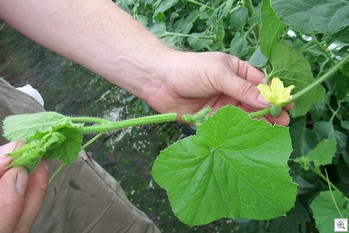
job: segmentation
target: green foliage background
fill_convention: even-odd
[[[348,146],[349,126],[349,67],[347,63],[311,95],[298,101],[297,110],[293,110],[290,128],[293,150],[289,161],[290,173],[298,187],[297,201],[294,208],[289,211],[285,217],[262,221],[222,219],[201,227],[190,228],[180,222],[173,216],[164,192],[152,180],[149,175],[151,162],[159,151],[183,135],[172,125],[149,126],[107,135],[89,151],[110,172],[120,181],[133,202],[148,214],[160,227],[165,232],[318,232],[328,232],[333,229],[333,217],[341,217],[333,204],[326,179],[326,174],[338,190],[333,190],[343,216],[348,218],[349,174],[349,150]],[[127,11],[170,46],[181,50],[202,51],[220,51],[237,56],[264,70],[267,74],[280,76],[284,82],[291,84],[306,76],[310,78],[303,87],[318,79],[348,53],[349,43],[349,28],[348,1],[326,0],[313,1],[309,0],[283,0],[259,1],[213,0],[209,1],[181,0],[120,0],[115,2]],[[113,113],[123,118],[140,115],[148,114],[152,111],[139,100],[119,89],[111,86],[94,75],[80,67],[55,55],[20,37],[5,25],[1,30],[0,73],[14,85],[33,80],[44,95],[49,109],[67,114],[114,117]],[[284,63],[288,61],[301,60],[292,67],[293,72],[285,72]],[[105,153],[99,153],[106,143],[110,145]],[[66,89],[62,91],[63,82]]]

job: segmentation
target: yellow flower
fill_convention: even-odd
[[[288,102],[292,99],[292,95],[290,95],[291,91],[295,86],[293,85],[290,86],[285,88],[282,81],[278,78],[273,78],[270,86],[262,84],[259,84],[257,87],[264,99],[265,99],[271,103],[276,106],[280,106],[284,103]]]

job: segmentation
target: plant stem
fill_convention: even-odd
[[[323,180],[330,186],[335,190],[339,192],[340,192],[336,186],[327,178],[329,177],[325,177],[327,176],[327,171],[325,169],[326,175],[326,176],[325,176],[319,171],[317,169],[311,168],[311,170]]]
[[[66,164],[64,163],[62,163],[56,170],[52,175],[50,178],[48,183],[50,184],[57,175],[62,169]]]
[[[188,37],[186,38],[193,37],[197,37],[203,39],[213,39],[217,38],[213,35],[202,35],[188,34],[178,33],[170,32],[166,32],[159,36],[161,37],[159,38],[161,38],[169,36]]]
[[[100,137],[104,134],[103,133],[99,133],[96,135],[91,139],[83,145],[82,145],[80,150],[82,151],[83,150],[94,142]]]
[[[194,0],[186,0],[187,2],[200,6],[200,7],[204,7],[210,10],[214,11],[215,9],[202,3],[198,2]]]
[[[251,0],[243,0],[244,7],[245,6],[248,10],[249,16],[253,16],[252,15],[254,12],[254,8],[252,3]]]
[[[248,10],[248,14],[250,18],[252,16],[254,12],[254,8],[251,0],[243,0],[243,4]],[[253,33],[256,40],[257,41],[258,41],[260,28],[260,23],[258,23],[256,28],[255,26],[251,27],[253,28]]]
[[[70,119],[74,122],[78,122],[83,123],[81,122],[90,123],[95,123],[106,124],[110,123],[110,121],[105,119],[90,117],[70,117]]]
[[[256,118],[261,117],[270,113],[270,111],[271,107],[269,107],[258,111],[249,113],[248,115],[252,118]]]
[[[327,57],[331,62],[333,64],[335,64],[335,62],[333,58],[332,57],[332,56],[328,50],[322,43],[318,41],[317,37],[314,34],[313,36],[313,40],[316,45],[325,53]]]
[[[163,114],[144,117],[131,119],[117,122],[110,122],[106,124],[87,126],[80,129],[80,132],[85,133],[94,133],[96,132],[101,133],[109,131],[127,127],[143,125],[147,124],[160,123],[172,121],[175,121],[177,117],[177,113],[166,113],[168,114]]]
[[[292,100],[289,102],[292,102],[301,96],[309,91],[316,86],[320,84],[326,80],[330,77],[342,67],[345,63],[349,61],[349,54],[347,54],[342,60],[337,63],[332,67],[324,74],[308,86],[300,91],[293,95]]]
[[[328,186],[332,199],[333,202],[338,212],[343,219],[343,217],[342,212],[340,210],[334,197],[332,192],[331,185],[333,185],[335,187],[329,180],[328,174],[325,168],[326,177],[327,183],[328,181]]]

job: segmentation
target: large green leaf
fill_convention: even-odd
[[[279,37],[283,32],[286,26],[278,19],[270,5],[270,0],[263,0],[263,2],[261,14],[261,20],[260,41],[260,48],[263,54],[267,57],[269,57],[271,51],[272,45],[279,41]]]
[[[42,112],[42,113],[18,115],[7,117],[4,121],[4,135],[10,140],[23,140],[27,143],[22,147],[16,150],[10,154],[15,160],[11,163],[10,167],[15,166],[25,166],[29,172],[33,171],[42,157],[45,156],[50,160],[55,159],[60,159],[65,163],[70,163],[75,160],[80,150],[83,139],[83,135],[80,129],[83,125],[81,124],[73,124],[69,118],[63,115],[53,112]]]
[[[320,233],[324,233],[333,232],[334,226],[334,218],[339,218],[343,217],[345,218],[349,218],[349,205],[348,200],[341,192],[335,191],[332,192],[332,196],[330,191],[321,192],[319,196],[317,196],[311,204],[311,208],[313,212],[313,216],[315,220],[317,227]],[[337,203],[338,209],[336,208]],[[338,210],[341,212],[339,214]],[[336,204],[334,202],[335,199]]]
[[[349,5],[348,1],[332,0],[292,0],[294,1],[286,0],[271,0],[271,5],[275,12],[278,17],[284,22],[291,27],[296,30],[307,34],[320,33],[334,33],[340,30],[349,25]]]
[[[55,112],[40,112],[42,113],[28,114],[23,114],[10,116],[5,119],[3,123],[4,135],[9,141],[23,140],[32,136],[37,132],[44,132],[51,129],[53,125],[65,124],[67,120],[65,116]]]
[[[157,183],[167,190],[173,210],[179,219],[190,226],[205,224],[220,218],[228,217],[232,218],[269,219],[283,215],[294,206],[296,191],[296,187],[288,173],[287,161],[292,150],[288,128],[280,126],[273,126],[265,121],[252,120],[246,113],[235,107],[229,105],[217,111],[215,115],[211,117],[197,128],[197,135],[186,138],[177,142],[162,152],[154,162],[152,174]]]
[[[275,77],[279,77],[287,86],[294,85],[297,87],[292,92],[295,93],[306,87],[314,81],[310,65],[306,58],[297,51],[280,42],[279,37],[284,31],[286,25],[281,22],[270,5],[270,0],[263,0],[261,17],[262,25],[260,33],[260,40],[261,42],[260,47],[263,54],[268,57],[273,69],[270,76]],[[305,115],[313,105],[323,99],[325,91],[319,84],[318,86],[309,91],[296,101],[295,107],[291,110],[291,114],[295,117]]]
[[[275,77],[279,77],[284,82],[286,86],[295,85],[295,89],[291,93],[295,93],[303,89],[315,81],[315,79],[313,78],[310,65],[306,58],[297,51],[289,47],[281,42],[276,42],[278,43],[273,44],[271,51],[270,58],[269,58],[273,68],[272,72],[269,76]],[[324,99],[325,89],[320,85],[318,85],[312,89],[302,96],[295,101],[295,107],[291,110],[291,114],[295,117],[305,115],[310,109],[313,105],[319,102]]]

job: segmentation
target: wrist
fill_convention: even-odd
[[[148,41],[141,46],[130,50],[124,54],[118,54],[114,60],[111,60],[111,66],[112,68],[107,74],[103,75],[109,81],[146,101],[156,92],[163,87],[166,86],[166,77],[171,66],[171,58],[175,52],[175,51],[165,46],[161,41],[156,38],[152,38],[153,42]]]

